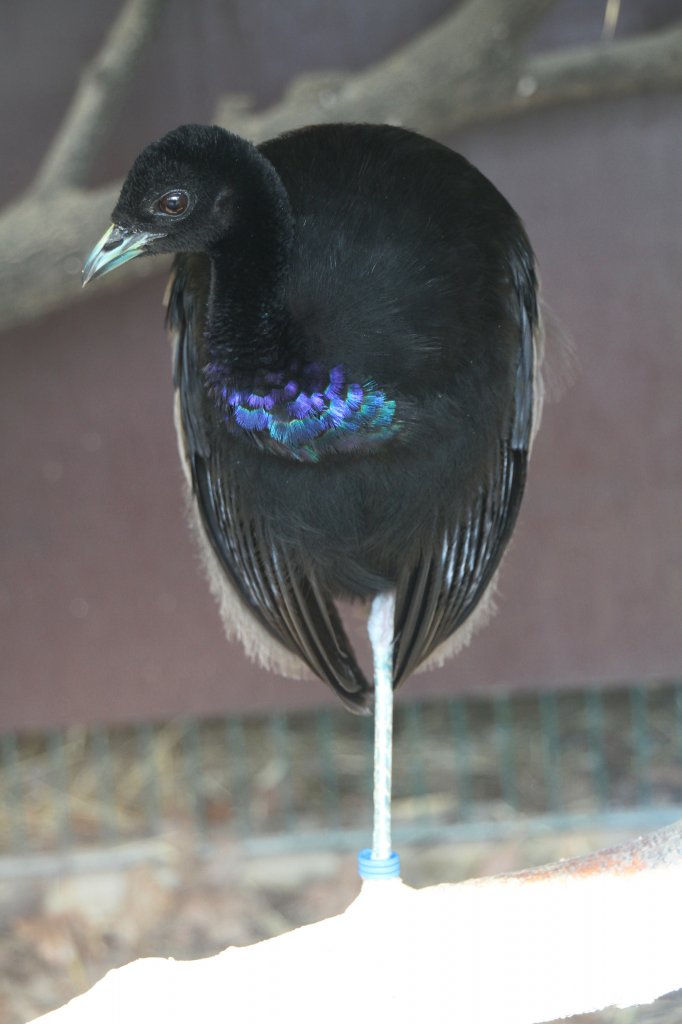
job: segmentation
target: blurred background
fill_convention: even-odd
[[[71,0],[58,4],[6,2],[0,39],[0,121],[3,127],[0,228],[0,417],[2,421],[0,525],[0,890],[7,914],[29,921],[17,942],[39,946],[21,879],[74,865],[83,848],[97,853],[177,828],[205,842],[237,842],[241,851],[293,853],[315,874],[308,851],[354,849],[368,829],[371,725],[346,715],[320,682],[284,680],[261,671],[226,641],[187,529],[173,426],[169,352],[161,303],[167,264],[150,262],[79,292],[81,262],[107,226],[119,182],[142,146],[183,121],[217,121],[254,138],[314,119],[390,120],[434,136],[460,151],[492,180],[522,216],[537,254],[549,320],[549,373],[575,381],[559,403],[546,406],[519,524],[501,575],[497,617],[455,661],[409,681],[400,692],[396,742],[397,831],[405,843],[547,835],[555,827],[633,828],[673,819],[682,804],[682,530],[682,288],[680,0],[507,0],[392,0],[198,0],[194,2]],[[99,956],[69,931],[77,988]],[[111,854],[105,865],[164,859],[157,845],[139,856]],[[470,871],[473,863],[440,862],[435,876]],[[327,908],[320,893],[286,922]],[[105,60],[84,81],[81,76],[106,45]],[[312,72],[319,75],[292,95],[286,88]]]

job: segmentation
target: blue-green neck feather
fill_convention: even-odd
[[[315,462],[327,453],[367,451],[380,446],[396,434],[400,428],[395,416],[396,405],[373,381],[353,382],[342,364],[327,370],[314,363],[292,368],[287,372],[265,373],[254,388],[236,388],[228,382],[223,368],[215,361],[205,367],[206,380],[212,397],[231,429],[248,434],[258,444],[300,461]]]

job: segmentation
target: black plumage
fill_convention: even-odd
[[[534,416],[536,345],[539,332],[533,255],[523,227],[509,204],[469,162],[440,144],[395,127],[345,124],[304,128],[256,147],[218,128],[182,126],[143,151],[131,169],[113,214],[114,225],[92,254],[85,269],[86,281],[142,253],[176,252],[168,299],[168,320],[175,339],[175,375],[180,443],[206,557],[228,626],[262,662],[291,675],[307,668],[333,686],[348,706],[361,711],[371,702],[372,687],[358,665],[335,606],[337,599],[370,599],[385,591],[395,591],[393,666],[395,686],[426,661],[445,657],[465,639],[482,610],[521,503]]]

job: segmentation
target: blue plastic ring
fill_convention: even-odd
[[[398,854],[394,852],[387,858],[373,858],[371,849],[362,849],[358,855],[358,871],[361,879],[366,880],[392,879],[400,877],[400,859]]]

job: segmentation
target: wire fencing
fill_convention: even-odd
[[[0,733],[0,856],[108,845],[187,828],[200,840],[226,829],[257,851],[364,846],[371,828],[372,722],[339,709],[302,713],[278,713],[87,728],[74,726],[44,734]],[[396,707],[393,810],[395,843],[493,838],[520,832],[581,827],[654,827],[682,816],[682,683],[532,694],[491,694],[401,703]]]

